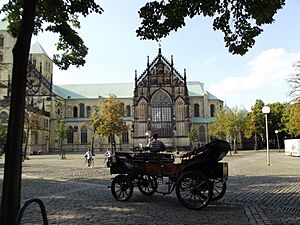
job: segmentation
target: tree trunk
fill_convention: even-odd
[[[255,147],[254,145],[255,150],[258,150],[258,146],[257,137],[257,133],[255,131],[255,137],[254,135],[255,143]]]
[[[28,125],[26,133],[26,140],[25,144],[24,151],[23,159],[25,160],[27,157],[27,151],[29,139],[29,135],[30,129]]]
[[[5,156],[4,176],[1,209],[1,224],[6,225],[15,224],[16,219],[20,206],[21,184],[21,177],[22,167],[20,150],[22,149],[22,139],[24,122],[26,77],[31,40],[34,24],[36,5],[36,0],[24,0],[22,20],[16,43],[13,49],[13,61],[12,84],[12,88],[9,119],[7,138],[7,148]]]

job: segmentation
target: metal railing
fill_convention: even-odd
[[[25,210],[30,204],[34,202],[38,203],[39,207],[40,207],[42,216],[43,222],[44,225],[48,225],[48,222],[46,210],[44,203],[40,199],[36,198],[32,198],[34,199],[27,200],[21,208],[18,213],[16,220],[16,225],[20,225],[21,223],[22,218]]]

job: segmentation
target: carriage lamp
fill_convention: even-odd
[[[262,109],[262,111],[265,115],[266,129],[266,139],[267,155],[267,165],[270,166],[270,158],[269,145],[268,130],[268,123],[267,114],[270,113],[270,107],[266,106],[265,105]]]

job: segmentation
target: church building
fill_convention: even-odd
[[[185,69],[182,75],[176,70],[172,55],[170,60],[164,57],[160,47],[152,62],[147,57],[147,66],[142,74],[133,74],[132,82],[127,83],[54,85],[52,82],[53,78],[53,62],[38,42],[31,46],[29,62],[26,95],[26,115],[38,121],[39,126],[30,129],[30,119],[24,126],[24,144],[28,136],[28,151],[33,152],[50,152],[57,151],[62,147],[67,151],[84,151],[91,146],[92,139],[94,141],[93,145],[96,151],[104,151],[114,141],[117,149],[126,150],[147,143],[146,133],[157,133],[161,140],[171,149],[184,149],[191,145],[188,135],[193,128],[198,134],[197,143],[204,144],[210,141],[208,126],[213,120],[215,115],[223,106],[223,102],[205,89],[204,84],[198,81],[189,81]],[[89,117],[93,111],[93,106],[100,106],[110,94],[114,94],[124,105],[124,120],[128,128],[120,136],[105,138],[97,136],[93,138],[93,132],[89,123]],[[12,51],[15,41],[7,32],[0,21],[0,116],[2,125],[7,126],[9,110],[10,95],[11,91],[10,87],[12,70]],[[61,144],[57,139],[58,122],[64,120],[67,130],[67,138]]]

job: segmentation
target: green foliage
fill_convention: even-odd
[[[58,129],[56,130],[57,134],[57,138],[60,142],[67,138],[67,129],[65,125],[65,123],[62,119],[61,121],[59,121],[58,125]]]
[[[48,31],[59,34],[59,39],[56,46],[59,54],[54,55],[54,62],[62,69],[67,69],[71,65],[81,66],[85,64],[85,60],[84,59],[87,54],[88,48],[84,45],[83,41],[78,34],[75,29],[80,28],[79,15],[86,16],[94,12],[100,14],[104,11],[94,0],[84,0],[80,1],[74,0],[67,1],[63,0],[37,0],[36,9],[35,25],[33,34],[37,35],[40,32]],[[24,0],[15,0],[4,4],[1,11],[6,15],[6,19],[9,23],[8,29],[13,36],[16,37],[21,24]]]
[[[277,11],[283,7],[285,3],[285,0],[254,0],[250,1],[232,0],[221,0],[217,1],[201,0],[192,0],[188,1],[174,0],[170,0],[166,1],[155,1],[146,3],[146,5],[139,10],[139,15],[143,22],[136,32],[138,36],[144,39],[158,40],[168,35],[172,31],[176,31],[184,26],[186,17],[192,18],[198,15],[214,18],[213,25],[213,30],[220,30],[224,35],[225,46],[227,47],[232,54],[237,54],[244,55],[255,43],[254,38],[258,36],[263,30],[261,27],[265,24],[271,24],[274,20],[273,18]]]
[[[195,129],[194,126],[188,134],[188,137],[190,141],[190,142],[194,142],[198,140],[199,135],[197,129]]]
[[[265,104],[264,103],[262,100],[256,100],[256,101],[253,107],[252,105],[251,111],[247,116],[247,128],[245,131],[245,136],[249,138],[253,136],[254,135],[257,137],[264,137],[265,133],[265,118],[263,112],[262,114],[262,109]]]
[[[109,98],[105,99],[103,105],[99,106],[97,114],[93,114],[94,116],[94,123],[96,127],[97,125],[96,130],[97,134],[102,136],[103,137],[108,137],[113,134],[120,135],[122,131],[126,130],[128,129],[122,118],[124,114],[124,108],[122,103],[117,99],[115,95],[110,95]]]
[[[293,137],[297,138],[300,137],[300,103],[294,103],[296,104],[288,105],[287,104],[286,109],[283,115],[282,122],[286,124],[285,129],[283,129]]]

